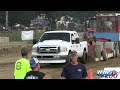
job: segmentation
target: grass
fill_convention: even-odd
[[[22,41],[21,36],[21,31],[13,31],[12,33],[10,32],[0,32],[0,37],[4,37],[2,36],[6,37],[9,37],[9,41],[12,42],[17,42]],[[34,36],[33,37],[37,39],[39,39],[43,32],[41,31],[34,31]]]

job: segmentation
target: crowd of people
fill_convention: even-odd
[[[40,71],[40,64],[38,59],[36,58],[31,57],[31,53],[29,49],[27,48],[23,48],[22,47],[21,52],[22,57],[18,60],[15,62],[14,73],[14,79],[49,79],[47,75],[43,72]],[[71,58],[70,56],[71,61],[70,63],[65,65],[61,73],[61,77],[64,79],[87,79],[88,74],[87,73],[86,66],[85,68],[84,64],[78,62],[78,56],[76,51],[72,51],[71,54]]]

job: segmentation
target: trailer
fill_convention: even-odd
[[[87,28],[87,32],[86,37],[85,39],[87,40],[89,44],[88,49],[88,53],[90,57],[94,58],[95,61],[106,60],[107,60],[112,57],[112,58],[119,57],[120,49],[120,13],[98,13],[96,16],[89,19],[89,24]]]

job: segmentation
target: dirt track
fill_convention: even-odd
[[[16,55],[11,55],[0,57],[0,61],[2,62],[2,61],[6,62],[4,61],[8,62],[13,61],[12,63],[6,64],[8,63],[4,64],[0,64],[0,74],[1,72],[0,77],[0,79],[12,79],[14,78],[13,74],[14,68],[14,60],[15,62],[18,58],[22,57],[18,54]],[[98,69],[103,69],[105,67],[118,67],[120,66],[120,62],[119,58],[112,59],[112,58],[107,61],[92,62],[88,62],[88,64],[84,65],[87,67],[87,71],[90,67],[92,69],[94,78],[96,79],[101,78],[97,76],[96,73]],[[64,64],[51,65],[47,64],[49,65],[41,65],[41,71],[45,72],[48,76],[50,79],[61,79],[60,75],[62,70],[62,66],[63,68]],[[15,56],[17,57],[14,57]]]
[[[1,46],[0,44],[0,47],[4,46],[3,47],[11,50],[10,51],[9,53],[5,53],[8,51],[4,50],[3,53],[4,51],[3,55],[1,52],[0,55],[0,79],[14,79],[13,73],[14,71],[14,67],[15,61],[21,57],[21,56],[19,52],[16,48],[17,44],[20,48],[18,49],[22,48],[20,47],[26,45],[28,47],[26,43],[23,44],[19,43],[14,43],[10,44],[6,44]],[[97,62],[90,60],[90,62],[89,62],[85,65],[88,71],[90,67],[91,68],[93,72],[94,79],[96,79],[101,78],[96,75],[97,70],[103,69],[102,70],[106,67],[120,67],[120,59],[118,58],[112,58],[107,61],[101,61]],[[46,65],[43,65],[42,63],[41,67],[41,71],[45,72],[51,80],[52,79],[61,79],[60,75],[62,70],[62,66],[63,68],[64,64],[48,65],[50,64]],[[14,44],[15,45],[14,48],[15,49],[17,50],[13,50],[13,48],[12,49],[9,47],[13,47]]]

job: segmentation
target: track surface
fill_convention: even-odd
[[[13,55],[8,55],[0,57],[0,79],[14,79],[13,73],[14,71],[14,67],[15,61],[21,57],[20,54],[11,54]],[[91,68],[93,72],[94,79],[98,79],[102,77],[98,77],[96,74],[97,70],[101,70],[102,68],[102,70],[106,67],[120,67],[120,59],[118,58],[112,58],[107,61],[103,61],[95,62],[96,61],[89,62],[86,64],[85,65],[88,71],[90,67]],[[41,71],[42,71],[47,74],[49,79],[61,79],[60,75],[63,67],[65,65],[63,64],[58,64],[54,65],[46,64],[41,64]]]

